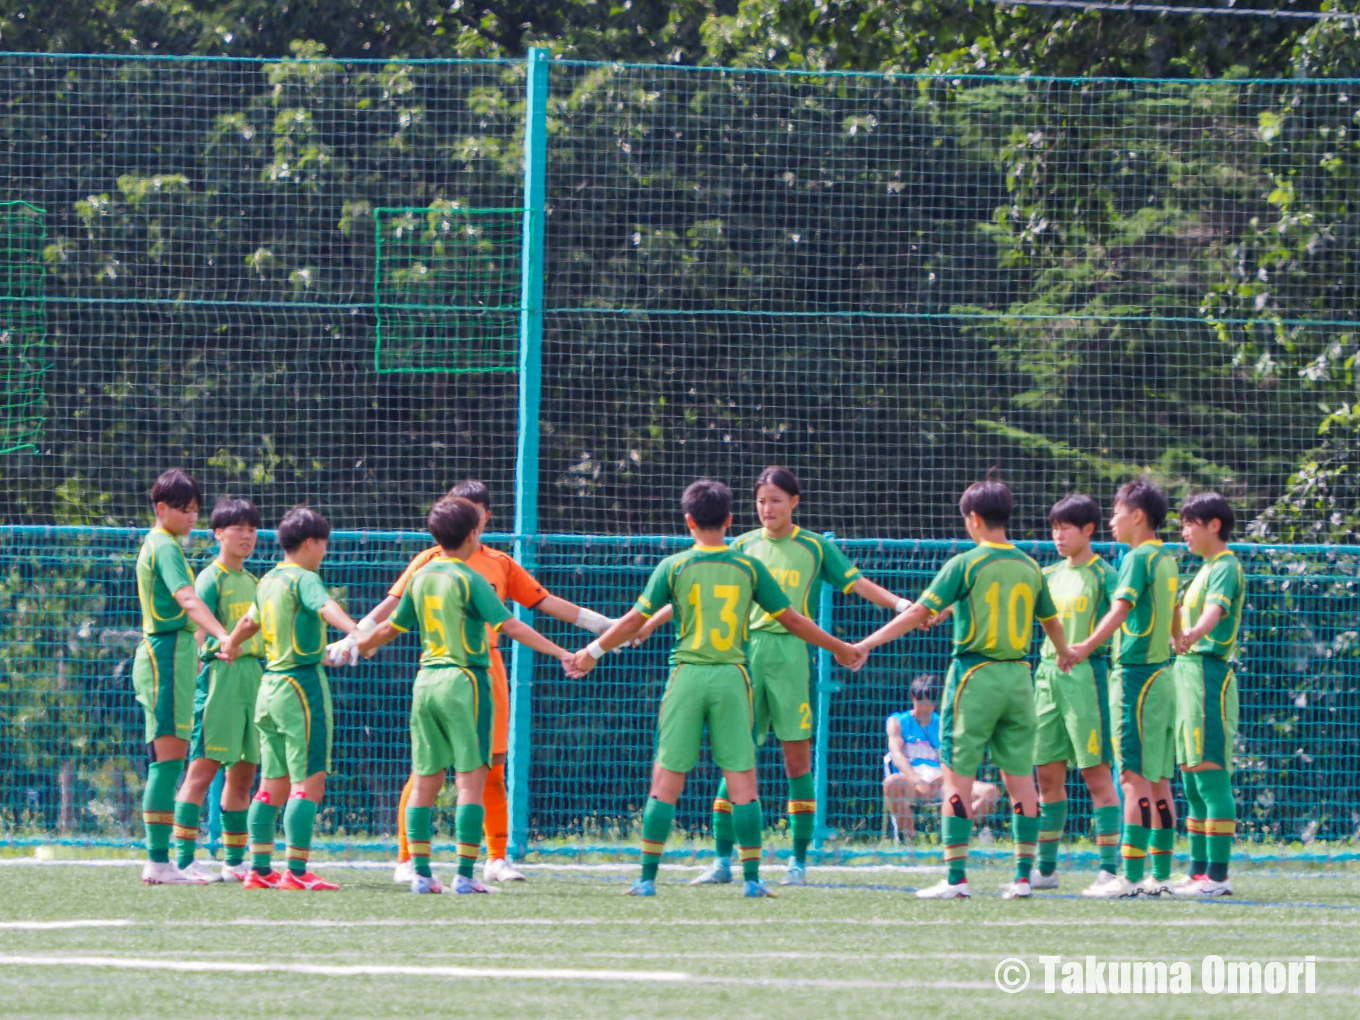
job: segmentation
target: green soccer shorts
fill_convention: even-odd
[[[1237,679],[1231,665],[1218,657],[1195,654],[1177,656],[1172,668],[1175,697],[1176,759],[1183,766],[1193,767],[1207,763],[1217,765],[1232,774],[1232,749],[1239,722],[1239,705]]]
[[[779,742],[809,740],[812,736],[809,652],[805,642],[791,635],[753,630],[749,635],[746,648],[755,712],[755,734],[757,742],[763,745],[771,728]]]
[[[318,666],[299,666],[285,674],[266,673],[262,676],[255,712],[255,721],[259,734],[262,778],[269,779],[287,775],[295,784],[318,772],[331,773],[332,766],[333,715],[330,688],[325,672]]]
[[[211,660],[203,665],[198,677],[194,702],[194,720],[189,759],[205,758],[229,767],[243,761],[255,764],[260,763],[260,742],[255,720],[256,704],[261,683],[262,668],[258,659],[243,657],[231,662]]]
[[[1033,760],[1037,766],[1062,761],[1070,767],[1085,769],[1100,764],[1106,751],[1107,729],[1101,704],[1104,699],[1093,667],[1088,661],[1074,666],[1070,673],[1063,673],[1052,660],[1041,660],[1035,673],[1034,698],[1037,727]]]
[[[1171,673],[1172,663],[1134,664],[1116,666],[1111,675],[1109,689],[1113,749],[1117,770],[1131,771],[1153,782],[1172,777],[1174,770],[1175,695]]]
[[[982,763],[985,751],[990,750],[992,762],[1003,772],[1014,775],[1031,775],[1036,729],[1034,694],[1028,663],[1022,660],[1005,661],[969,654],[953,658],[947,677],[940,710],[941,764],[962,775],[973,777]]]
[[[697,765],[704,729],[707,725],[713,762],[724,771],[742,772],[754,769],[756,762],[756,749],[753,737],[754,717],[752,686],[747,667],[731,664],[681,664],[672,669],[663,697],[658,720],[656,762],[665,770],[687,773]]]
[[[491,764],[495,709],[489,674],[485,668],[448,666],[420,669],[415,680],[410,721],[413,771],[428,777],[451,768],[457,772],[470,772]]]
[[[143,709],[145,718],[145,739],[148,744],[161,737],[170,736],[186,740],[191,739],[194,721],[194,701],[198,659],[195,638],[186,628],[158,634],[145,635],[135,653],[132,676],[136,699]]]

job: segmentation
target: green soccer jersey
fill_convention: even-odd
[[[763,528],[744,533],[732,542],[732,550],[760,561],[767,567],[793,606],[806,617],[815,614],[824,582],[843,592],[849,592],[862,573],[833,542],[795,526],[789,535],[779,539],[770,538]],[[783,634],[788,632],[767,611],[755,607],[749,624],[752,630]]]
[[[1191,653],[1208,655],[1228,660],[1234,656],[1246,594],[1246,583],[1244,569],[1240,561],[1231,551],[1225,550],[1202,564],[1186,591],[1181,609],[1183,631],[1188,631],[1196,625],[1205,608],[1211,604],[1221,606],[1223,614],[1218,623],[1202,638],[1191,647]]]
[[[1093,553],[1086,561],[1077,566],[1071,566],[1066,559],[1045,568],[1043,573],[1069,647],[1086,639],[1109,610],[1117,586],[1118,572],[1098,555]],[[1056,659],[1056,650],[1051,640],[1046,637],[1041,649],[1041,658]],[[1108,650],[1111,643],[1107,642],[1094,654],[1103,656]]]
[[[157,526],[148,534],[141,547],[136,561],[135,572],[142,615],[142,629],[145,634],[165,633],[181,629],[196,629],[173,595],[186,586],[192,587],[194,583],[187,560],[178,539]]]
[[[937,613],[954,604],[954,655],[974,653],[996,660],[1025,659],[1031,648],[1034,618],[1049,619],[1057,614],[1043,574],[1036,561],[1010,544],[983,542],[973,549],[953,557],[939,571],[919,600]]]
[[[198,573],[194,586],[199,598],[229,634],[255,603],[259,581],[249,571],[233,571],[219,560],[215,560]],[[263,638],[257,634],[240,647],[240,655],[258,659],[264,652]]]
[[[726,546],[697,546],[666,558],[657,565],[635,607],[648,618],[666,604],[673,604],[678,635],[673,657],[677,663],[713,665],[746,663],[745,643],[753,605],[776,618],[791,607],[789,599],[763,563]]]
[[[1160,540],[1151,540],[1130,550],[1122,561],[1114,599],[1130,603],[1132,608],[1116,635],[1114,660],[1117,665],[1158,664],[1171,659],[1170,639],[1178,582],[1178,568],[1175,560]]]
[[[395,629],[405,632],[419,626],[422,646],[421,667],[489,667],[488,625],[497,630],[512,616],[489,583],[461,559],[439,556],[420,570],[406,588],[390,621]]]
[[[294,563],[282,562],[259,581],[256,602],[268,673],[286,673],[298,667],[320,664],[323,659],[326,645],[326,626],[318,611],[332,599],[319,576]]]

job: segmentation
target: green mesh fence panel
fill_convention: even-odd
[[[293,503],[309,501],[349,527],[417,526],[433,493],[474,470],[495,487],[508,520],[513,507],[516,379],[513,375],[382,374],[375,371],[375,208],[444,206],[507,210],[521,205],[523,64],[514,62],[187,60],[0,55],[0,145],[7,155],[0,199],[24,199],[46,208],[45,293],[48,344],[47,409],[38,455],[0,459],[0,519],[24,523],[140,523],[148,484],[168,464],[189,466],[214,498],[225,491],[250,492],[272,522]]]
[[[0,454],[35,451],[43,423],[43,403],[42,376],[48,367],[46,347],[47,336],[46,309],[43,299],[45,275],[43,261],[45,211],[24,201],[0,202]]]
[[[376,344],[375,363],[377,372],[480,372],[517,370],[519,344],[522,234],[524,212],[520,209],[462,209],[442,205],[429,208],[375,209]]]
[[[143,532],[131,530],[11,527],[0,532],[0,832],[12,838],[50,834],[124,841],[140,837],[140,789],[145,775],[141,714],[131,695],[130,663],[141,634],[132,567]],[[1234,755],[1243,838],[1265,841],[1350,837],[1360,825],[1360,580],[1360,552],[1354,548],[1238,546],[1249,573],[1250,594],[1242,630],[1241,727]],[[531,820],[535,838],[604,844],[632,838],[650,774],[654,721],[667,674],[668,644],[660,633],[642,649],[608,657],[586,681],[566,680],[557,664],[538,657],[534,667]],[[392,832],[397,797],[409,766],[407,716],[417,648],[407,636],[357,669],[334,669],[335,767],[322,817],[325,833],[358,842]],[[883,832],[881,784],[885,716],[904,708],[907,682],[919,671],[946,669],[947,635],[934,631],[881,649],[858,676],[836,668],[831,678],[845,687],[832,701],[829,744],[823,749],[829,776],[828,823],[848,839],[875,839]],[[556,594],[616,616],[629,607],[658,558],[687,544],[684,538],[547,536],[533,543],[538,577]],[[329,588],[354,613],[378,603],[397,573],[429,540],[423,533],[335,533],[322,575]],[[946,541],[847,542],[844,547],[872,577],[899,591],[914,593],[961,544]],[[696,834],[705,833],[716,776],[705,758],[685,788],[678,825]],[[853,640],[885,621],[884,612],[837,594],[832,624]],[[761,757],[761,787],[771,825],[779,829],[785,790],[776,750],[766,748]],[[584,644],[583,632],[538,615],[536,625],[569,648]],[[190,558],[195,570],[209,562],[214,550],[208,535],[195,534]],[[1071,784],[1074,834],[1085,824],[1087,808],[1079,783]],[[252,569],[263,572],[273,563],[272,535],[264,532]],[[1053,557],[1048,547],[1026,546],[1045,563]],[[1185,575],[1196,566],[1179,550]]]

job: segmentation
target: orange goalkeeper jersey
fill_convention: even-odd
[[[490,584],[502,602],[515,602],[531,610],[551,594],[525,569],[508,554],[481,544],[466,563]],[[435,546],[415,556],[387,593],[399,599],[416,573],[438,556],[444,555],[441,547]],[[498,647],[500,634],[488,628],[491,649]]]

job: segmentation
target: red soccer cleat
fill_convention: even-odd
[[[278,872],[271,870],[267,875],[262,876],[252,868],[242,882],[242,888],[247,890],[258,889],[276,889],[281,887],[283,876]]]
[[[339,889],[338,884],[328,882],[309,871],[298,874],[290,870],[285,872],[277,887],[283,890],[322,891],[334,891]]]

